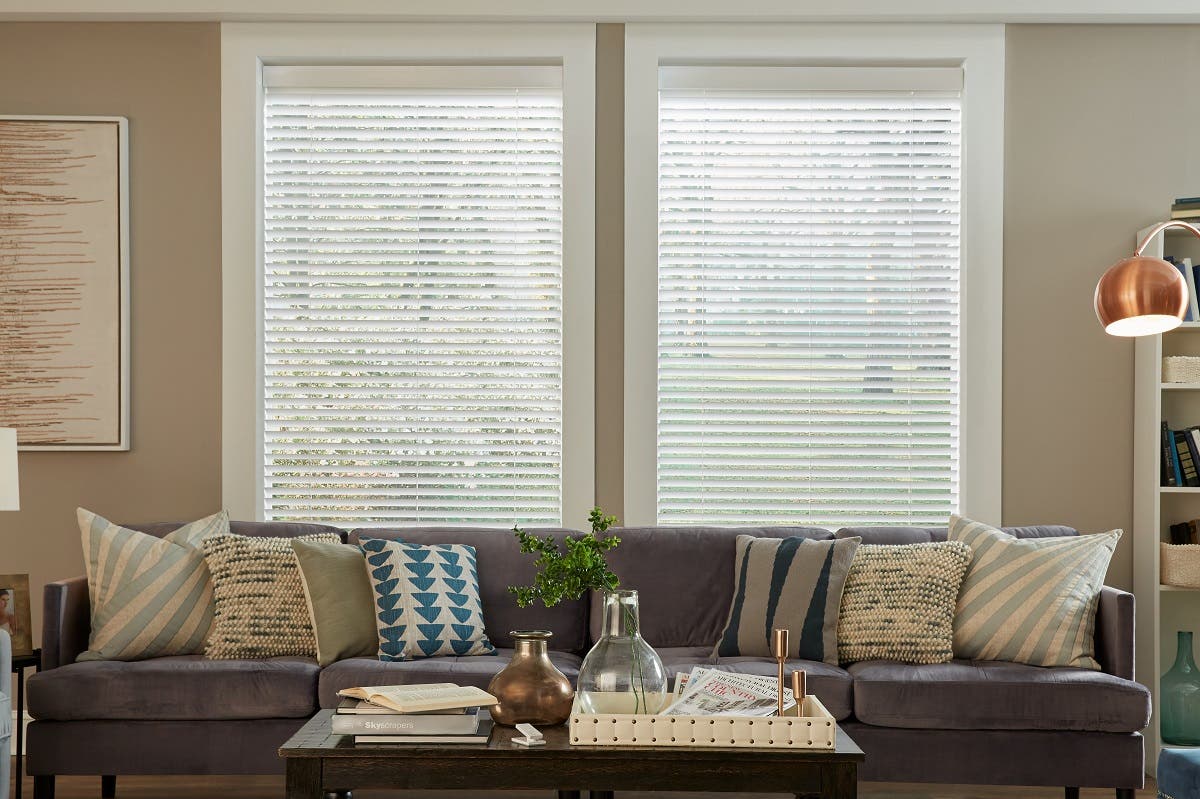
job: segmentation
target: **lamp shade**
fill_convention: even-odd
[[[1096,286],[1094,301],[1096,313],[1106,332],[1115,336],[1140,336],[1160,333],[1177,327],[1183,319],[1189,302],[1188,287],[1181,273],[1171,264],[1163,260],[1143,255],[1136,255],[1119,262],[1106,271]]]
[[[0,428],[0,511],[12,511],[19,510],[19,491],[17,445],[17,430],[9,428]]]

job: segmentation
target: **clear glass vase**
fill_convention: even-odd
[[[1193,656],[1193,632],[1180,630],[1177,634],[1177,655],[1174,665],[1161,679],[1160,695],[1161,735],[1163,742],[1169,744],[1195,746],[1200,744],[1200,674]]]
[[[665,669],[659,655],[641,638],[638,593],[631,590],[618,590],[604,593],[603,624],[602,636],[586,656],[580,668],[577,689],[581,709],[590,713],[623,713],[654,714],[665,706],[668,695]]]

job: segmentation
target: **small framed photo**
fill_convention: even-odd
[[[28,574],[2,574],[0,578],[0,629],[9,632],[12,640],[12,650],[14,655],[31,654],[33,650],[29,580]]]

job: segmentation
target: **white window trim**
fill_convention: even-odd
[[[1002,25],[712,25],[627,24],[625,54],[625,281],[624,522],[635,526],[656,524],[657,397],[656,386],[658,212],[657,189],[659,67],[672,65],[921,66],[957,66],[963,69],[962,131],[963,139],[961,322],[960,512],[987,523],[1001,523],[1004,80],[1004,30]]]
[[[590,24],[222,24],[222,502],[233,518],[263,520],[262,367],[262,72],[264,65],[562,65],[564,103],[563,238],[563,369],[562,511],[564,523],[586,518],[594,498],[594,440],[595,26]]]

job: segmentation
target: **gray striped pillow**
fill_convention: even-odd
[[[91,603],[91,626],[88,650],[79,655],[78,660],[136,660],[164,656],[202,653],[213,619],[212,583],[199,544],[208,536],[229,533],[228,515],[224,511],[183,526],[162,538],[121,527],[81,507],[76,512],[81,531]]]
[[[844,584],[860,538],[818,541],[796,537],[780,539],[738,536],[736,542],[734,595],[725,628],[714,650],[714,657],[749,656],[771,657],[772,629],[789,629],[789,657],[838,664],[837,625]]]
[[[1106,571],[1122,531],[1061,538],[1018,539],[988,525],[957,516],[951,516],[948,540],[964,542],[972,548],[972,561],[960,590],[954,624],[954,655],[961,658],[1018,662],[1044,667],[1059,666],[1099,670],[1094,654],[1094,631],[1096,610]]]

